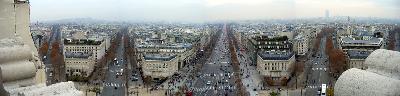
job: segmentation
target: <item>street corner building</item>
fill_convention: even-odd
[[[106,43],[107,42],[106,40],[108,39],[94,39],[82,38],[78,39],[74,38],[67,38],[65,39],[64,40],[64,46],[63,50],[65,62],[66,69],[65,69],[67,77],[68,76],[80,76],[87,77],[91,74],[94,69],[95,64],[104,56],[107,48],[106,44],[107,45],[111,45]]]
[[[136,44],[137,55],[136,53],[139,65],[143,70],[143,74],[145,77],[149,77],[153,80],[157,81],[162,80],[171,76],[178,73],[178,71],[182,69],[188,64],[193,61],[194,57],[196,56],[196,52],[202,44],[202,35],[194,35],[193,33],[189,33],[192,35],[188,35],[188,33],[184,33],[189,36],[182,36],[184,34],[180,32],[178,33],[174,33],[155,32],[151,36],[147,36],[144,34],[138,34],[138,37],[136,41],[141,41]],[[182,38],[184,37],[191,37],[189,38]]]
[[[260,52],[258,53],[257,64],[257,69],[260,74],[260,75],[273,78],[271,79],[274,80],[278,80],[283,77],[289,78],[289,67],[295,63],[295,56],[293,52],[279,51],[266,51],[264,52]]]
[[[400,62],[400,52],[387,50],[383,49],[378,49],[371,53],[366,59],[364,63],[369,67],[365,70],[354,68],[350,69],[342,73],[335,85],[334,90],[335,88],[335,95],[342,96],[400,96],[400,64],[397,62]]]

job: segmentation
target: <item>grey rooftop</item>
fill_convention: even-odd
[[[290,52],[278,51],[261,51],[263,52],[258,52],[258,56],[259,56],[264,60],[289,60],[294,54],[295,53],[288,51]]]

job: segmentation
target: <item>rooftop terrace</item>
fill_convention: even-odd
[[[99,45],[105,40],[97,40],[83,39],[73,39],[67,38],[65,39],[64,40],[64,44],[67,45]]]
[[[169,55],[155,54],[145,54],[144,57],[145,60],[149,60],[164,61],[169,61],[176,57],[178,55]]]
[[[369,51],[360,51],[354,50],[350,50],[348,51],[347,52],[347,53],[350,59],[365,59],[372,53]]]
[[[264,60],[288,60],[295,54],[292,52],[276,51],[264,51],[262,52],[258,52],[258,56],[259,56]]]

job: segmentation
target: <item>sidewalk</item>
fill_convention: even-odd
[[[174,93],[180,90],[179,89],[179,88],[185,86],[183,85],[187,85],[188,88],[190,88],[190,83],[189,83],[190,81],[193,85],[194,83],[194,82],[196,78],[195,78],[191,78],[191,75],[193,75],[193,77],[195,77],[195,73],[196,74],[194,71],[195,65],[198,65],[196,64],[201,61],[199,61],[197,62],[194,62],[195,64],[189,64],[182,69],[178,71],[179,76],[182,76],[179,78],[175,78],[173,77],[168,79],[158,87],[162,88],[160,89],[171,90],[173,94]],[[169,82],[174,82],[172,83]]]
[[[78,82],[74,82],[75,85],[79,91],[82,91],[84,96],[96,96],[96,92],[95,91],[94,93],[95,89],[98,89],[98,91],[102,90],[102,86],[98,85],[97,86],[95,85],[87,85],[86,83]]]
[[[261,78],[260,74],[257,72],[256,67],[257,66],[250,66],[250,59],[246,56],[248,55],[242,55],[245,57],[240,57],[239,53],[240,54],[246,54],[243,52],[239,51],[237,56],[240,60],[240,66],[241,72],[244,74],[241,77],[243,85],[246,87],[246,91],[250,93],[250,96],[256,96],[258,93],[259,92],[256,90],[260,90],[262,85]],[[245,62],[246,61],[248,62]]]
[[[150,91],[150,90],[146,88],[141,87],[136,89],[134,88],[130,88],[131,91],[129,92],[128,96],[166,96],[165,94],[166,90],[162,89]]]
[[[293,90],[284,90],[280,91],[276,90],[267,90],[257,91],[259,92],[258,96],[272,96],[269,94],[273,92],[276,93],[280,93],[276,96],[306,96],[305,94],[305,90],[303,89],[297,89]]]

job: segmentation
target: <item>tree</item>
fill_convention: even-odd
[[[65,66],[64,57],[60,51],[60,46],[59,48],[60,43],[57,41],[52,44],[52,47],[50,55],[51,57],[50,56],[50,61],[53,67],[54,72],[53,70],[55,76],[54,76],[56,79],[56,81],[63,81],[67,78],[64,77],[66,76],[65,73],[65,69],[64,64]]]
[[[395,50],[395,45],[396,41],[395,37],[396,35],[399,36],[400,35],[399,31],[400,33],[400,28],[396,28],[388,32],[389,33],[388,36],[389,36],[388,39],[389,43],[388,41],[388,45],[387,49],[390,50]]]
[[[59,53],[60,49],[59,44],[61,43],[57,42],[55,42],[50,46],[52,46],[51,49],[52,47],[50,55],[52,57],[57,57],[55,56],[61,54]],[[57,59],[59,58],[54,58]]]
[[[327,88],[327,96],[334,96],[334,90],[331,86],[330,88]]]
[[[332,36],[328,36],[326,39],[325,52],[328,56],[329,63],[329,67],[331,75],[337,76],[339,75],[346,70],[347,64],[347,55],[340,49],[338,49],[334,48]],[[333,32],[335,32],[333,28],[324,28],[323,31],[327,33],[329,35],[332,35]]]
[[[329,63],[331,68],[331,72],[335,73],[339,73],[339,74],[345,71],[347,66],[346,65],[346,56],[342,50],[338,49],[335,49],[331,51],[329,55],[328,53],[329,57]]]
[[[314,45],[313,49],[314,47],[313,52],[313,54],[317,54],[315,53],[319,51],[320,43],[321,43],[321,39],[323,36],[323,31],[319,33],[318,33],[316,37],[316,41],[315,41]]]
[[[278,96],[280,94],[278,93],[272,92],[271,91],[270,96]]]
[[[66,79],[69,80],[79,82],[87,82],[88,78],[86,77],[74,75],[70,76]]]
[[[105,77],[106,76],[101,74],[105,74],[106,71],[104,67],[107,65],[107,61],[110,61],[114,59],[115,57],[115,52],[117,47],[117,43],[116,39],[113,39],[111,42],[111,44],[106,53],[101,59],[99,59],[95,66],[95,67],[93,71],[89,76],[89,81],[94,81],[98,79],[104,79]]]
[[[151,76],[146,76],[143,78],[143,82],[148,85],[151,84],[152,78]]]
[[[281,82],[281,86],[286,86],[288,81],[288,78],[286,77],[282,77],[280,81],[281,81],[280,84]]]
[[[333,42],[332,37],[327,37],[326,43],[326,47],[325,52],[326,54],[330,54],[334,48],[333,46]]]
[[[45,56],[47,54],[49,47],[49,43],[48,42],[44,42],[39,49],[39,53],[41,57]]]
[[[296,61],[295,64],[290,65],[290,67],[288,69],[291,77],[292,76],[296,76],[300,74],[304,71],[304,66],[305,66],[303,61]]]
[[[275,83],[273,79],[272,78],[272,77],[267,76],[265,77],[264,78],[264,79],[268,85],[272,86],[276,85],[273,83]]]
[[[295,72],[297,73],[296,76],[303,72],[304,72],[305,63],[302,61],[300,62],[296,62],[296,68]]]

